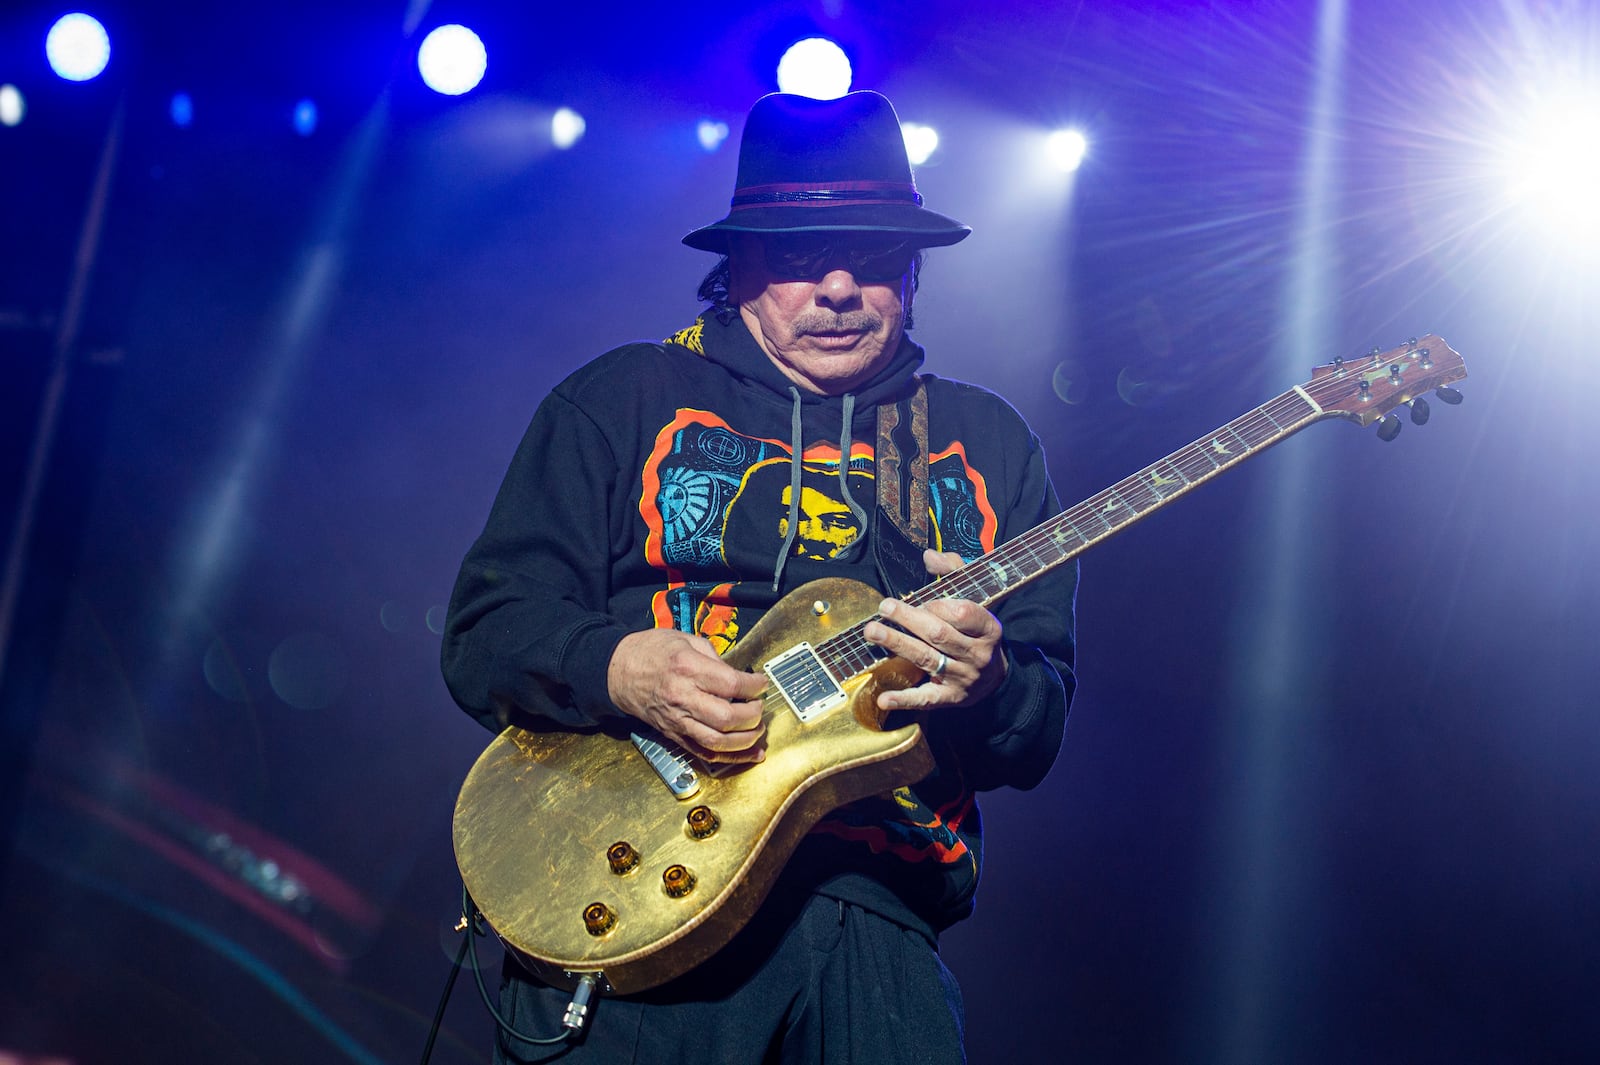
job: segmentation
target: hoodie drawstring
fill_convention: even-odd
[[[855,398],[851,392],[843,395],[843,420],[840,432],[841,457],[839,471],[840,488],[842,499],[856,520],[858,528],[864,536],[867,526],[867,515],[863,508],[853,499],[849,487],[848,475],[852,445],[852,427]]]
[[[772,587],[774,592],[778,591],[788,555],[796,538],[799,524],[802,489],[802,411],[800,391],[792,384],[789,389],[793,403],[791,421],[791,475],[789,508],[787,530],[776,560]]]
[[[778,592],[786,562],[798,533],[801,515],[803,460],[802,404],[799,390],[792,384],[789,389],[793,403],[791,421],[791,475],[787,530],[776,560],[772,587],[774,592]],[[862,506],[856,502],[851,494],[848,481],[851,450],[853,445],[852,428],[855,400],[853,393],[845,393],[842,398],[842,424],[840,432],[841,455],[838,473],[842,500],[854,517],[863,537],[867,528],[867,515]]]

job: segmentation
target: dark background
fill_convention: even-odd
[[[1600,1055],[1597,615],[1593,225],[1573,211],[1547,226],[1506,197],[1496,167],[1520,156],[1538,98],[1600,70],[1600,16],[1586,3],[853,3],[741,6],[287,3],[260,10],[122,2],[95,8],[114,38],[108,73],[78,86],[48,73],[41,40],[60,10],[26,0],[0,16],[0,76],[27,96],[26,121],[0,134],[0,503],[13,583],[0,752],[0,1051],[96,1062],[415,1061],[457,940],[449,816],[459,782],[488,737],[452,705],[437,672],[439,619],[453,578],[532,410],[552,384],[603,348],[687,324],[708,258],[676,241],[725,211],[740,123],[788,42],[820,30],[853,51],[857,79],[942,135],[918,182],[930,205],[974,225],[972,239],[928,258],[915,331],[937,373],[980,381],[1012,399],[1045,441],[1060,495],[1080,499],[1310,376],[1311,365],[1436,330],[1467,358],[1466,400],[1386,444],[1346,423],[1315,427],[1086,556],[1079,602],[1081,685],[1060,763],[1039,790],[988,797],[989,859],[977,914],[944,941],[967,998],[971,1060],[1107,1062],[1581,1061]],[[451,20],[474,26],[491,53],[484,84],[459,100],[429,93],[414,73],[420,33]],[[435,1062],[485,1061],[490,1027],[467,977],[457,987]],[[1088,131],[1091,155],[1073,180],[1037,168],[1042,134],[1070,122]],[[587,116],[587,136],[566,152],[548,147],[549,114],[565,104]],[[715,155],[694,142],[700,117],[728,122],[734,137]],[[298,137],[288,118],[302,96],[318,102],[318,129]],[[192,127],[166,118],[175,91],[195,98]]]

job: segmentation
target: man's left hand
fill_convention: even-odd
[[[872,621],[863,630],[867,639],[923,670],[929,677],[922,685],[880,694],[877,705],[884,710],[914,709],[971,705],[996,690],[1006,674],[1006,659],[999,645],[1003,630],[997,617],[973,601],[953,599],[937,599],[920,608],[896,599],[885,599],[878,613],[899,628]],[[961,568],[965,563],[955,552],[924,551],[924,565],[932,576],[941,576]]]

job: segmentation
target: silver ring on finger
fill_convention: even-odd
[[[930,675],[935,681],[943,677],[948,665],[948,658],[946,654],[940,653],[938,661],[934,668],[930,671]]]

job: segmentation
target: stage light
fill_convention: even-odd
[[[1556,231],[1567,236],[1587,240],[1600,226],[1600,202],[1596,201],[1595,190],[1600,187],[1600,92],[1570,90],[1538,103],[1530,121],[1505,152],[1503,166],[1509,197]]]
[[[902,123],[902,134],[910,161],[914,166],[924,164],[937,148],[939,141],[938,133],[932,127],[916,123]]]
[[[192,98],[186,93],[179,92],[172,96],[169,106],[169,114],[172,121],[176,126],[187,127],[192,123],[194,115]]]
[[[0,85],[0,124],[10,127],[17,126],[26,115],[26,102],[19,89],[13,84]]]
[[[461,95],[475,88],[484,76],[487,63],[486,50],[481,40],[473,31],[462,25],[451,24],[436,28],[427,35],[419,48],[417,61],[422,80],[433,90],[445,95]]]
[[[556,111],[551,120],[551,139],[554,146],[563,150],[572,147],[584,135],[586,128],[586,121],[579,113],[564,107]]]
[[[302,99],[295,105],[292,121],[296,132],[303,137],[309,137],[315,130],[318,123],[319,114],[315,102],[309,99]]]
[[[1046,141],[1046,150],[1052,162],[1063,172],[1076,172],[1087,152],[1087,140],[1080,131],[1073,129],[1063,129],[1051,133]]]
[[[835,43],[824,38],[807,38],[794,44],[784,53],[777,67],[778,86],[781,91],[821,99],[835,99],[849,91],[852,78],[851,64],[843,50]]]
[[[65,80],[80,82],[93,79],[105,70],[109,62],[110,52],[109,36],[101,23],[88,14],[77,12],[64,15],[55,22],[47,33],[45,45],[48,62],[54,72]]]
[[[726,123],[701,118],[697,126],[697,136],[699,144],[708,153],[717,151],[728,136],[730,131]]]

